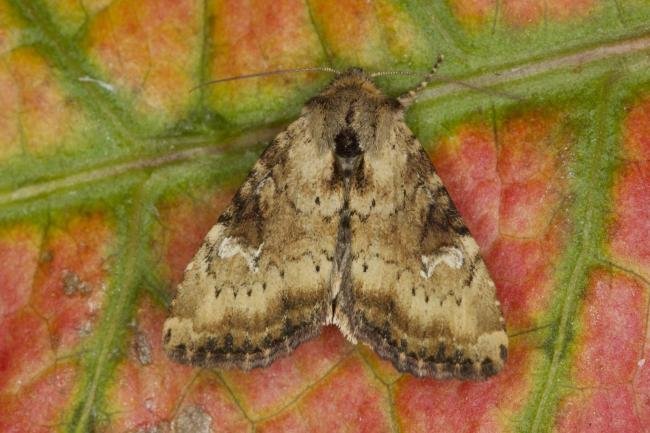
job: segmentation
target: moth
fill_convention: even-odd
[[[404,112],[428,81],[399,98],[386,97],[363,70],[356,68],[337,74],[329,86],[306,103],[299,118],[278,135],[266,149],[185,270],[163,330],[164,349],[173,360],[198,366],[249,369],[266,366],[320,332],[324,325],[335,324],[351,343],[363,342],[401,371],[421,377],[485,380],[501,370],[507,358],[508,340],[494,285],[475,242],[420,143],[403,121]]]

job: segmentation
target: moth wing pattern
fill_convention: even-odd
[[[479,248],[466,227],[423,148],[402,120],[400,111],[379,117],[376,137],[377,145],[367,151],[363,163],[363,180],[350,189],[351,264],[349,286],[338,295],[339,308],[336,321],[344,324],[343,329],[350,339],[367,343],[381,356],[390,360],[398,369],[415,375],[439,378],[484,379],[501,371],[507,356],[508,339],[504,329],[504,322],[495,293],[495,286],[479,253]]]
[[[316,147],[310,135],[308,118],[303,115],[275,138],[260,158],[228,207],[207,235],[202,245],[185,270],[183,282],[179,285],[170,316],[164,324],[163,341],[166,352],[176,361],[200,366],[252,368],[267,365],[276,358],[289,352],[301,342],[319,333],[321,326],[331,319],[331,292],[329,282],[336,242],[338,212],[341,206],[340,192],[329,185],[333,166],[332,155]]]
[[[305,106],[303,114],[271,143],[189,264],[172,305],[172,313],[163,326],[163,344],[172,360],[202,366],[251,368],[265,366],[320,331],[322,325],[335,323],[352,343],[365,342],[399,370],[419,377],[485,379],[502,370],[508,354],[508,339],[493,282],[474,241],[422,147],[403,121],[404,110],[417,94],[414,90],[398,100],[386,97],[361,69],[353,68],[338,75],[328,87]]]

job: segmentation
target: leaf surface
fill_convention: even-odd
[[[647,343],[650,275],[650,8],[645,1],[551,0],[347,1],[123,0],[0,0],[0,329],[0,432],[286,432],[290,431],[439,432],[636,432],[650,430],[650,349]],[[478,243],[496,283],[512,344],[506,369],[486,383],[424,380],[400,374],[366,347],[349,345],[334,327],[267,368],[250,372],[195,369],[171,363],[162,351],[160,332],[173,292],[188,261],[264,147],[329,80],[324,74],[281,75],[196,87],[209,80],[283,68],[324,65],[342,69],[426,71],[440,52],[446,56],[437,81],[426,88],[406,119],[424,146]],[[418,82],[412,77],[386,77],[377,82],[388,94],[397,95]]]

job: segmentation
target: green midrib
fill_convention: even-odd
[[[556,275],[556,296],[554,327],[550,358],[540,375],[542,379],[525,412],[523,419],[528,419],[531,424],[525,423],[519,430],[523,432],[537,433],[551,429],[561,391],[559,385],[567,372],[569,348],[573,335],[573,321],[578,311],[591,269],[599,264],[598,258],[607,256],[605,243],[606,223],[609,214],[616,161],[619,156],[618,140],[621,135],[614,111],[621,106],[615,91],[618,87],[614,81],[614,73],[610,73],[601,79],[598,87],[603,90],[597,95],[598,104],[593,120],[593,139],[587,136],[583,137],[576,153],[577,160],[573,168],[575,172],[587,174],[577,178],[572,186],[575,196],[573,208],[570,214],[574,227],[573,235],[565,245],[563,265]]]
[[[124,353],[124,336],[128,329],[126,324],[131,320],[140,282],[140,274],[138,264],[143,254],[143,249],[147,244],[147,238],[141,231],[145,217],[146,200],[138,191],[132,195],[132,206],[118,209],[117,214],[119,220],[126,222],[118,231],[122,236],[118,248],[117,261],[111,278],[102,318],[82,362],[83,368],[80,383],[81,387],[71,408],[66,430],[75,433],[85,433],[93,430],[91,426],[98,399],[104,392],[117,363],[116,353]]]
[[[596,196],[602,191],[609,191],[612,176],[610,155],[617,147],[610,130],[599,130],[599,139],[591,143],[585,140],[582,152],[595,156],[581,160],[580,172],[589,174],[584,178],[576,180],[576,197],[573,215],[574,221],[589,221],[575,232],[565,248],[578,254],[568,254],[564,266],[557,276],[558,286],[566,287],[558,301],[556,322],[557,326],[545,370],[541,375],[544,379],[537,387],[524,411],[523,422],[517,430],[537,433],[546,429],[551,425],[557,400],[557,383],[571,338],[569,318],[577,310],[587,273],[593,262],[589,252],[602,249],[598,242],[602,237],[607,208],[589,206],[593,202],[604,202]],[[93,415],[98,409],[118,362],[112,351],[123,347],[123,336],[139,293],[139,284],[143,275],[141,262],[149,236],[142,227],[150,227],[147,208],[154,205],[155,194],[146,187],[148,177],[143,176],[139,187],[130,194],[132,204],[115,209],[117,221],[126,221],[118,230],[118,259],[113,269],[103,316],[94,334],[87,343],[90,348],[82,357],[82,371],[79,390],[66,416],[66,431],[79,433],[91,430]],[[77,78],[83,76],[97,76],[81,54],[76,43],[64,35],[52,20],[45,3],[39,0],[9,0],[10,4],[28,24],[39,30],[45,36],[38,41],[45,49],[40,50],[41,55],[53,61],[64,74],[66,87],[74,89],[90,112],[104,121],[103,125],[112,139],[122,142],[128,147],[136,141],[137,125],[131,111],[96,86],[81,85]],[[117,173],[121,176],[141,176],[144,169],[151,172],[170,162],[163,150],[159,155],[153,155],[150,162],[136,159],[124,170],[118,169],[130,161],[109,163],[104,178],[108,180]],[[0,207],[37,200],[44,194],[54,195],[60,190],[55,183],[50,189],[46,182],[28,183],[21,188],[46,187],[42,194],[1,196]],[[538,63],[538,58],[491,67],[491,71],[521,68]],[[544,74],[555,68],[564,68],[571,65],[553,63],[552,67],[535,69],[527,77],[513,76],[509,80],[519,80]],[[475,71],[463,75],[463,79],[480,81],[493,77],[493,72]],[[74,179],[79,173],[67,175],[72,181],[63,183],[66,190],[78,188],[90,180],[82,175],[77,183]],[[638,29],[629,32],[630,40],[645,39],[650,33]],[[443,85],[432,87],[429,99],[444,96]],[[599,116],[606,117],[607,98],[601,98]],[[648,49],[646,45],[624,54],[631,56]],[[199,151],[196,155],[190,154],[184,161],[202,158]],[[462,32],[446,29],[454,34],[454,44]],[[590,48],[579,48],[568,54],[577,54]],[[320,39],[325,53],[329,52],[326,42]],[[105,164],[100,167],[89,167],[89,171],[107,168]],[[611,42],[624,44],[630,41],[619,39]],[[99,188],[97,199],[101,197],[103,189]],[[201,68],[205,68],[206,59],[202,59]],[[605,170],[608,176],[597,176]],[[594,63],[603,57],[591,59]],[[586,69],[589,64],[579,64]],[[94,182],[99,178],[90,176]],[[469,44],[460,50],[466,51]],[[204,76],[201,70],[197,77]],[[604,126],[612,123],[603,121]]]

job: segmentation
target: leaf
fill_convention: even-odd
[[[0,432],[404,431],[409,432],[636,432],[650,429],[650,381],[648,331],[650,268],[650,71],[650,7],[643,1],[552,0],[360,1],[201,1],[195,0],[94,1],[0,0],[0,315]],[[274,136],[329,79],[319,74],[280,75],[193,88],[212,79],[291,67],[329,65],[340,69],[355,65],[371,70],[426,70],[440,52],[446,55],[439,81],[431,84],[408,114],[408,122],[426,148],[483,252],[498,289],[511,338],[511,353],[505,371],[485,383],[424,380],[402,375],[363,346],[350,346],[333,327],[266,369],[244,372],[194,369],[171,363],[161,351],[160,331],[172,293],[184,267],[268,140]],[[418,80],[392,77],[379,84],[395,96]]]

